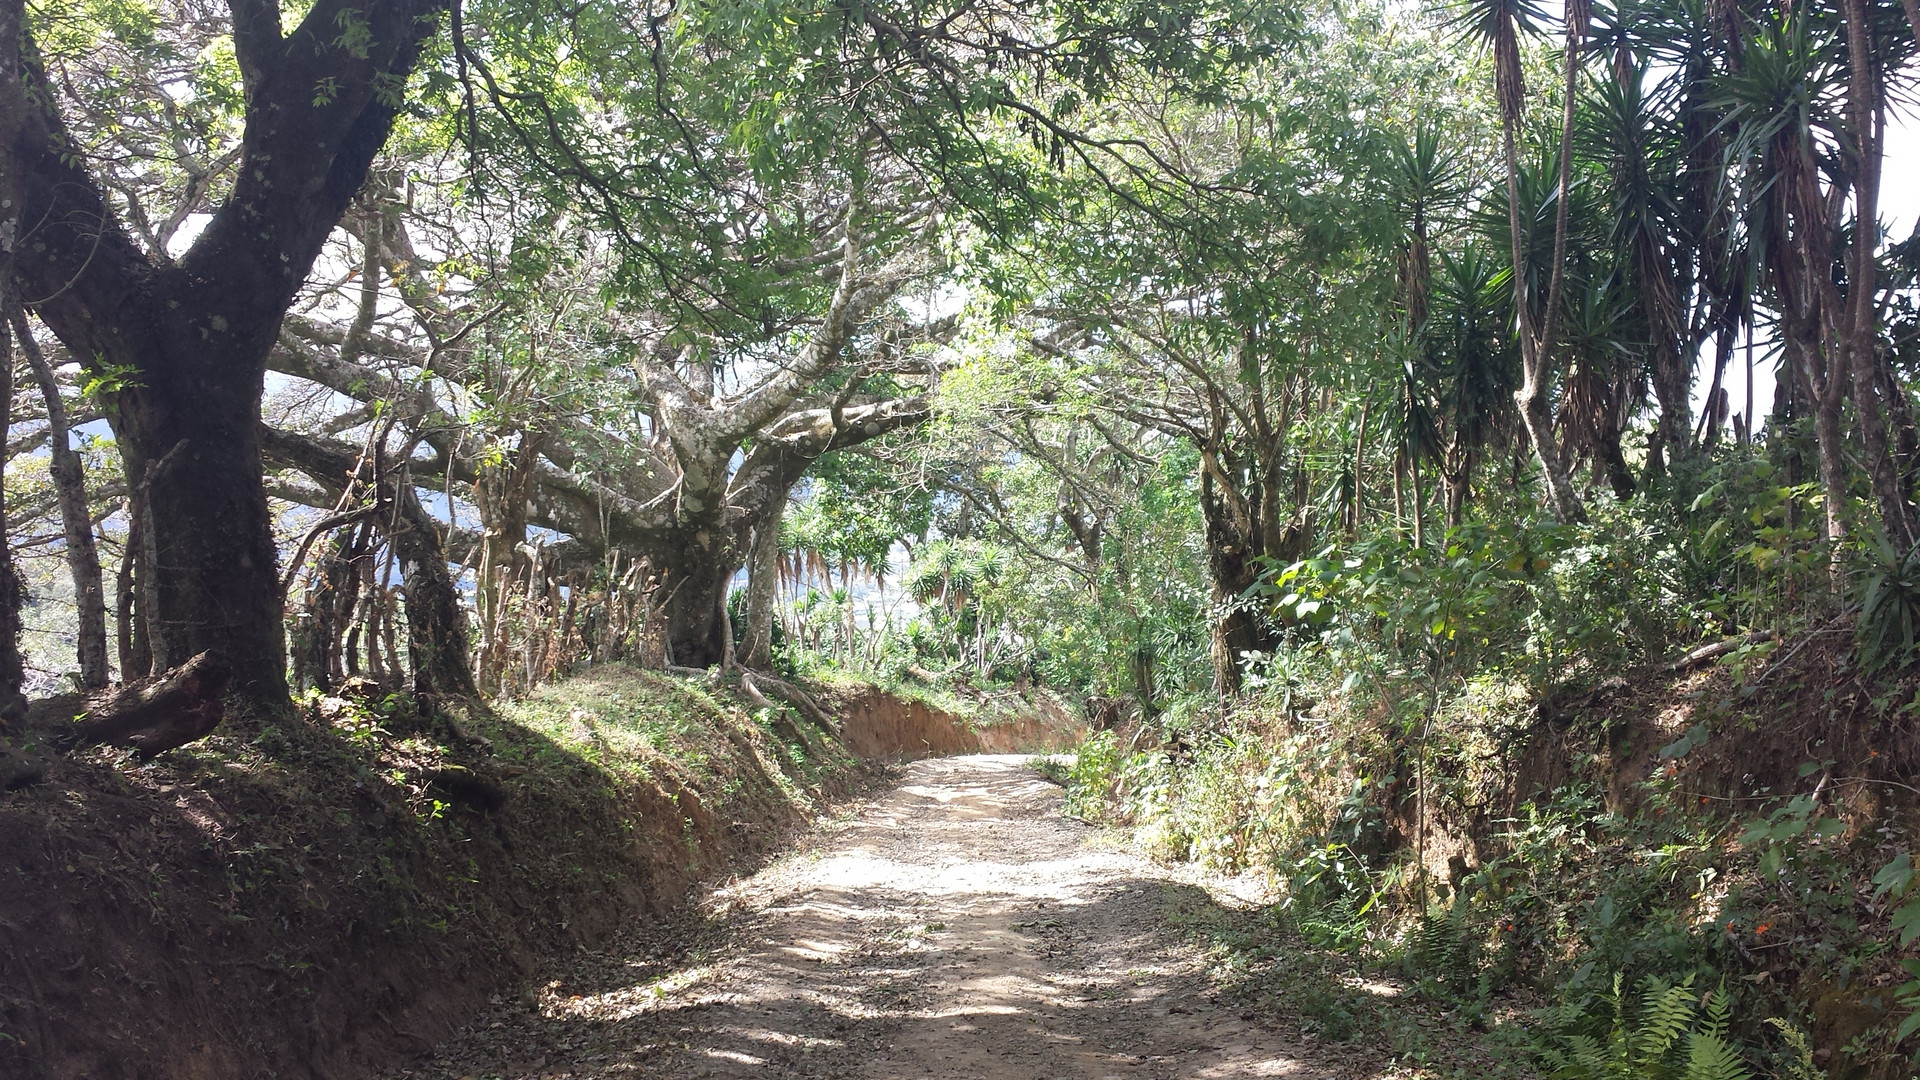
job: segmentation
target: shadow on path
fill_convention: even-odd
[[[1304,1050],[1213,999],[1197,951],[1168,928],[1168,911],[1215,904],[1204,890],[1171,881],[1153,864],[1095,843],[1096,831],[1060,814],[1060,793],[1013,756],[977,756],[921,761],[903,769],[900,786],[821,836],[817,846],[716,894],[705,922],[637,929],[632,938],[578,962],[522,1001],[504,1003],[468,1033],[397,1076],[448,1078],[785,1076],[995,1078],[1336,1077],[1344,1073],[1322,1047]]]

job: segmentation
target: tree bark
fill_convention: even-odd
[[[662,573],[668,599],[663,608],[672,664],[694,668],[705,668],[721,664],[729,646],[725,603],[731,580],[744,563],[748,544],[735,530],[701,529],[677,543],[649,553]]]
[[[286,699],[284,642],[275,545],[264,492],[257,435],[260,384],[257,379],[245,388],[211,385],[197,378],[204,389],[191,397],[175,384],[120,392],[115,426],[129,476],[149,476],[146,511],[150,577],[148,622],[156,669],[170,668],[201,652],[216,651],[231,665],[236,691],[263,704]],[[178,358],[159,353],[145,356],[145,363],[165,368]],[[174,460],[159,462],[171,451]]]
[[[138,498],[131,489],[124,505],[127,518],[125,545],[116,581],[117,648],[122,682],[127,682],[148,676],[153,671],[151,644],[146,624],[146,601],[139,597],[138,567],[144,542],[145,516],[144,498]],[[133,484],[129,488],[143,488],[145,485]]]
[[[1607,479],[1617,499],[1624,501],[1632,498],[1637,488],[1637,481],[1623,451],[1621,430],[1611,423],[1601,424],[1595,447],[1595,456],[1604,469]]]
[[[1823,375],[1812,368],[1820,362],[1818,346],[1805,346],[1801,350],[1809,381],[1815,389],[1814,413],[1819,479],[1823,494],[1826,539],[1834,546],[1833,573],[1837,581],[1843,572],[1839,547],[1848,532],[1844,512],[1848,500],[1845,463],[1843,455],[1843,372],[1829,370]]]
[[[1571,25],[1565,61],[1565,95],[1557,191],[1555,233],[1549,286],[1543,307],[1536,313],[1528,285],[1527,234],[1521,230],[1516,133],[1519,117],[1517,108],[1503,110],[1503,141],[1511,236],[1513,296],[1518,318],[1522,352],[1522,386],[1513,394],[1525,428],[1540,465],[1550,511],[1561,524],[1584,520],[1584,509],[1571,483],[1554,431],[1547,393],[1552,371],[1556,319],[1564,273],[1564,258],[1569,215],[1570,164],[1578,70],[1578,47]]]
[[[5,525],[4,461],[0,461],[0,730],[15,725],[26,717],[27,701],[23,692],[24,665],[19,646],[25,597],[24,583],[13,562],[10,540]],[[0,356],[4,356],[4,374],[0,376],[0,433],[11,426],[14,383],[13,355],[7,321],[0,318]],[[0,10],[0,19],[6,18],[6,13]]]
[[[1234,513],[1230,494],[1221,491],[1211,469],[1201,475],[1201,503],[1209,577],[1212,587],[1213,616],[1210,638],[1210,656],[1214,672],[1214,692],[1222,697],[1238,694],[1243,685],[1242,657],[1245,653],[1270,651],[1274,643],[1262,623],[1241,597],[1258,580],[1261,568],[1257,557],[1265,553],[1249,521]]]
[[[452,581],[438,524],[420,503],[411,483],[400,483],[389,538],[400,561],[410,657],[415,695],[472,698],[478,694],[470,665],[466,615]]]
[[[76,649],[83,691],[93,691],[106,687],[110,681],[103,576],[95,541],[82,459],[70,444],[69,428],[64,403],[53,371],[33,337],[23,311],[16,306],[7,314],[43,397],[48,416],[49,474],[56,492],[62,520],[65,557],[74,586],[77,615]]]
[[[772,629],[775,607],[778,601],[780,532],[786,501],[784,496],[773,500],[772,507],[755,527],[749,563],[749,582],[745,610],[747,629],[742,663],[749,668],[765,669],[771,666]]]
[[[8,167],[4,148],[34,136],[25,114],[16,104],[22,101],[24,68],[22,46],[26,39],[24,0],[0,0],[0,239],[0,304],[12,308],[15,294],[12,283],[20,240],[32,221],[23,212],[23,186],[19,171]],[[23,693],[24,666],[19,650],[24,589],[12,562],[6,519],[4,484],[5,462],[0,454],[0,732],[25,719],[27,703]],[[13,358],[9,326],[0,318],[0,351],[6,370],[0,384],[0,433],[10,429],[12,416]]]
[[[224,717],[223,696],[231,673],[224,662],[213,653],[202,653],[152,682],[128,687],[90,708],[85,720],[57,740],[69,748],[108,744],[134,749],[143,760],[205,737],[215,729]]]
[[[1839,348],[1852,385],[1869,478],[1877,500],[1886,537],[1903,556],[1920,541],[1920,525],[1890,437],[1889,406],[1881,400],[1883,381],[1877,283],[1879,234],[1878,203],[1883,160],[1881,141],[1884,95],[1874,64],[1873,31],[1863,0],[1841,0],[1849,56],[1848,125],[1852,130],[1853,173],[1856,226],[1851,239],[1846,310],[1840,318]]]
[[[376,495],[381,511],[376,515],[400,564],[410,659],[416,695],[477,697],[470,663],[468,621],[454,586],[439,525],[423,507],[405,475],[379,478]],[[278,465],[298,470],[338,494],[361,460],[354,448],[316,438],[263,428],[263,441],[268,459]]]
[[[789,414],[760,431],[737,469],[728,472],[725,464],[734,451],[733,444],[721,443],[706,452],[705,460],[686,454],[696,467],[683,473],[679,515],[672,527],[660,529],[636,547],[662,573],[665,625],[673,664],[697,668],[721,664],[727,648],[724,606],[732,578],[748,561],[755,529],[820,457],[923,422],[932,414],[926,399],[914,398],[804,410]],[[682,429],[676,436],[690,446],[706,441],[701,431]]]

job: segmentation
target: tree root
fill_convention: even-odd
[[[744,695],[758,707],[770,709],[774,707],[764,694],[769,693],[794,707],[824,733],[837,740],[841,738],[841,732],[830,716],[813,698],[798,687],[765,671],[750,671],[746,667],[736,664],[729,668],[720,667],[701,669],[670,664],[666,669],[669,673],[706,680],[710,685],[719,686],[728,673],[735,674]]]
[[[0,791],[11,791],[29,786],[43,779],[45,773],[44,764],[36,757],[18,750],[3,738],[0,738]]]
[[[224,718],[224,694],[232,672],[224,659],[205,651],[159,677],[126,686],[91,705],[82,721],[56,737],[55,744],[68,751],[103,744],[131,748],[144,760],[199,739],[211,733]]]
[[[795,685],[765,672],[753,672],[750,677],[773,695],[794,706],[816,726],[826,734],[837,740],[841,738],[840,728],[812,697]],[[743,685],[750,674],[743,668],[741,674]]]

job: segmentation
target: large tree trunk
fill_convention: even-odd
[[[1695,359],[1691,350],[1685,347],[1686,327],[1676,299],[1673,267],[1643,228],[1636,233],[1634,261],[1638,279],[1635,291],[1652,336],[1651,381],[1660,409],[1650,446],[1646,470],[1649,477],[1659,477],[1691,449],[1691,389]]]
[[[15,104],[24,100],[23,83],[26,72],[21,46],[25,39],[24,4],[21,0],[0,0],[0,235],[10,239],[0,245],[0,303],[12,307],[15,291],[12,286],[18,244],[12,240],[26,235],[31,226],[22,212],[24,188],[19,170],[8,167],[4,148],[35,137],[26,113]],[[24,597],[21,581],[13,566],[5,521],[4,455],[0,455],[0,732],[24,719],[27,703],[22,690],[25,668],[18,650]],[[6,371],[0,385],[0,433],[9,430],[12,418],[13,356],[8,325],[0,319],[0,357],[4,357]],[[9,770],[9,788],[13,777],[29,775],[17,767]],[[0,755],[8,749],[0,742]]]
[[[1209,577],[1212,587],[1213,616],[1210,644],[1215,693],[1222,696],[1237,694],[1243,686],[1242,658],[1245,653],[1270,651],[1274,643],[1262,622],[1241,597],[1256,583],[1262,570],[1259,558],[1264,553],[1249,519],[1235,512],[1232,497],[1218,489],[1211,470],[1202,473],[1201,502]]]
[[[438,525],[420,503],[411,484],[398,484],[397,506],[389,539],[400,562],[408,628],[408,646],[416,694],[461,697],[478,696],[469,665],[467,619],[452,581]]]
[[[130,482],[149,481],[147,527],[152,608],[146,613],[158,667],[167,667],[209,650],[231,667],[234,692],[269,710],[286,708],[285,653],[274,542],[263,486],[258,426],[265,362],[288,306],[387,136],[403,102],[397,94],[437,26],[444,0],[400,0],[369,6],[346,0],[317,0],[291,31],[283,28],[276,5],[236,4],[233,44],[248,103],[240,160],[232,190],[179,262],[151,261],[120,226],[59,113],[60,94],[44,73],[22,21],[22,0],[0,0],[0,172],[19,185],[20,221],[30,222],[34,243],[16,245],[11,284],[93,374],[109,384],[110,410]],[[350,42],[339,30],[351,20],[357,31]]]
[[[1443,511],[1445,528],[1451,530],[1460,526],[1464,518],[1464,509],[1470,499],[1472,478],[1477,455],[1471,448],[1463,449],[1457,447],[1445,456],[1439,469],[1443,488]]]
[[[48,416],[49,474],[56,491],[62,521],[65,556],[74,587],[77,612],[76,648],[83,690],[92,691],[106,687],[110,680],[104,589],[81,457],[70,445],[69,429],[64,403],[53,371],[33,337],[23,311],[16,305],[8,315],[43,397]]]
[[[147,486],[145,534],[152,561],[140,568],[152,587],[142,592],[154,600],[147,617],[156,671],[171,668],[204,651],[219,654],[231,671],[234,691],[263,705],[286,701],[285,650],[275,541],[263,486],[259,433],[263,363],[243,385],[225,376],[235,357],[215,349],[192,350],[187,346],[201,339],[199,320],[181,320],[114,358],[132,357],[146,384],[126,387],[116,394],[111,411],[128,478],[143,477]],[[234,327],[233,352],[263,359],[280,317],[275,311],[242,332]],[[205,310],[191,300],[182,310]]]
[[[930,414],[929,402],[916,398],[806,410],[789,414],[761,430],[735,470],[725,467],[735,449],[732,443],[707,444],[700,426],[691,422],[675,436],[688,444],[680,458],[683,470],[677,522],[649,539],[642,552],[660,572],[670,664],[704,668],[724,662],[730,642],[724,605],[732,580],[748,559],[755,527],[783,504],[794,484],[824,455],[924,421]]]
[[[786,498],[777,498],[755,527],[749,565],[749,579],[745,613],[747,626],[741,662],[749,668],[765,669],[771,666],[772,629],[775,607],[778,601],[780,533]]]
[[[668,597],[664,607],[671,664],[704,669],[724,661],[730,641],[724,604],[733,578],[745,562],[746,544],[730,530],[697,529],[652,553],[655,563],[663,569],[664,590]]]

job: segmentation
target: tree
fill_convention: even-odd
[[[65,405],[54,372],[34,338],[23,312],[16,307],[10,313],[10,325],[20,342],[30,371],[45,402],[50,459],[49,472],[55,489],[62,525],[66,561],[72,578],[77,608],[76,646],[82,690],[93,691],[106,687],[110,679],[107,645],[106,610],[101,566],[94,538],[93,524],[81,456],[70,445],[69,425]],[[123,673],[123,679],[135,678],[144,673]]]
[[[6,527],[5,485],[0,485],[0,728],[10,727],[26,717],[27,701],[23,692],[25,673],[19,646],[22,611],[25,601],[24,583],[14,563]],[[4,374],[0,376],[0,429],[11,426],[14,383],[10,320],[0,319],[0,351],[5,357]],[[5,11],[0,9],[0,34],[5,31]],[[0,192],[5,190],[4,182],[0,182]]]
[[[1583,519],[1585,511],[1570,479],[1555,436],[1550,394],[1555,373],[1554,350],[1563,287],[1572,169],[1572,143],[1581,64],[1591,10],[1586,0],[1569,0],[1565,19],[1564,76],[1552,247],[1544,289],[1533,277],[1535,262],[1528,255],[1534,238],[1530,219],[1523,228],[1522,213],[1533,206],[1522,199],[1519,129],[1526,108],[1526,88],[1520,45],[1521,35],[1532,32],[1542,13],[1528,0],[1479,0],[1458,16],[1471,36],[1493,52],[1496,101],[1500,112],[1512,274],[1511,287],[1520,343],[1522,382],[1513,394],[1540,467],[1549,507],[1562,522]]]
[[[15,239],[10,285],[104,386],[127,474],[148,490],[145,536],[150,554],[141,569],[155,606],[147,613],[156,667],[169,667],[207,649],[224,655],[240,695],[268,708],[286,701],[284,646],[276,556],[262,481],[260,398],[266,363],[287,308],[393,126],[409,78],[446,5],[443,0],[398,0],[369,7],[320,0],[284,35],[279,5],[271,0],[232,0],[232,43],[244,94],[244,130],[228,195],[178,261],[136,243],[71,131],[20,0],[0,1],[0,112],[15,124],[0,147],[0,170],[16,182],[20,195],[1,227]]]

